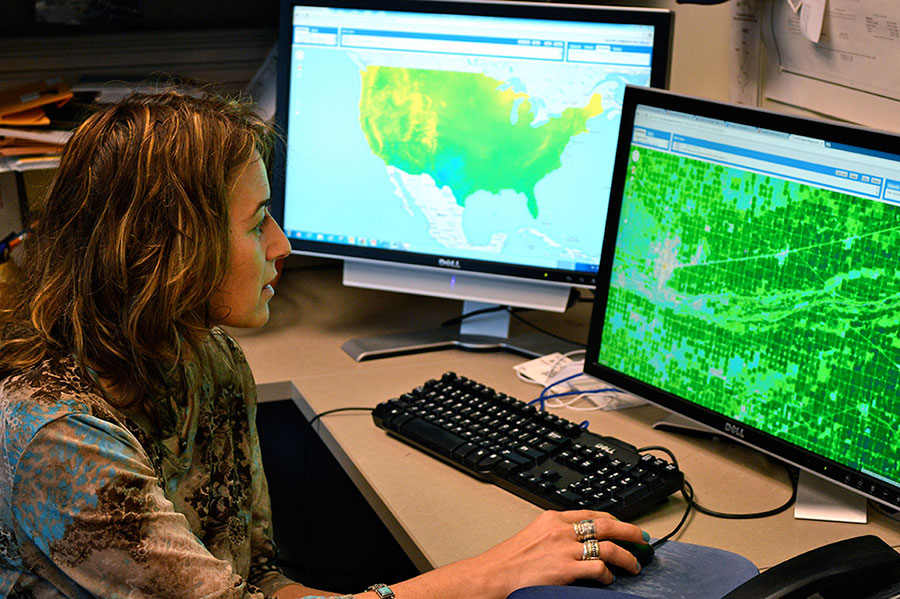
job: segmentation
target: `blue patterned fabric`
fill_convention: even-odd
[[[276,550],[272,540],[270,506],[255,426],[256,395],[251,373],[236,342],[217,329],[203,350],[213,357],[211,373],[187,367],[188,397],[171,397],[162,402],[169,429],[161,436],[140,410],[120,411],[110,405],[72,359],[48,360],[31,370],[0,381],[0,597],[20,598],[102,597],[106,599],[151,597],[260,598],[289,582],[274,565]]]

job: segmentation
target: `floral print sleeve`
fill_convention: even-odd
[[[221,334],[211,340],[223,352],[218,371],[198,375],[197,394],[175,406],[177,436],[158,439],[139,421],[112,408],[87,384],[71,360],[48,361],[33,371],[0,381],[0,596],[15,598],[149,598],[153,597],[261,599],[289,582],[274,565],[276,550],[272,542],[268,495],[254,426],[255,398],[249,370],[234,342]]]
[[[176,511],[157,484],[154,472],[126,431],[117,430],[91,416],[81,415],[59,418],[39,429],[19,461],[13,493],[13,515],[22,543],[22,559],[39,573],[60,574],[71,581],[74,596],[109,597],[156,597],[162,590],[169,597],[246,597],[249,590],[227,562],[215,558],[192,533],[184,516]],[[55,583],[62,586],[64,580],[57,576]]]

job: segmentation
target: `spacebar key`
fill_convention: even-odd
[[[450,458],[454,449],[466,441],[457,435],[415,416],[400,427],[400,433],[408,439],[424,446],[444,456]]]

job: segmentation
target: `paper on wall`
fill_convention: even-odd
[[[815,43],[819,42],[823,25],[826,6],[826,0],[804,0],[803,4],[800,10],[800,24],[802,33],[806,38]]]
[[[756,106],[760,105],[761,38],[760,27],[763,4],[763,0],[733,0],[731,23],[732,23],[731,82],[729,96],[732,102],[745,105]]]
[[[814,43],[804,35],[800,15],[793,12],[787,2],[769,0],[764,15],[763,30],[768,59],[764,94],[771,99],[869,126],[900,131],[900,70],[896,67],[900,59],[900,3],[895,0],[830,0],[825,8],[819,43]],[[811,0],[804,0],[804,7]]]

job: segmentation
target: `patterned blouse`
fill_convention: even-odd
[[[256,393],[250,370],[238,345],[222,331],[214,330],[207,345],[216,365],[204,374],[190,365],[185,371],[192,392],[161,403],[165,434],[154,434],[148,419],[135,411],[120,411],[105,401],[72,359],[47,360],[29,371],[0,380],[0,597],[37,599],[78,598],[263,598],[289,582],[274,565],[276,550],[272,540],[270,504],[255,428]]]

